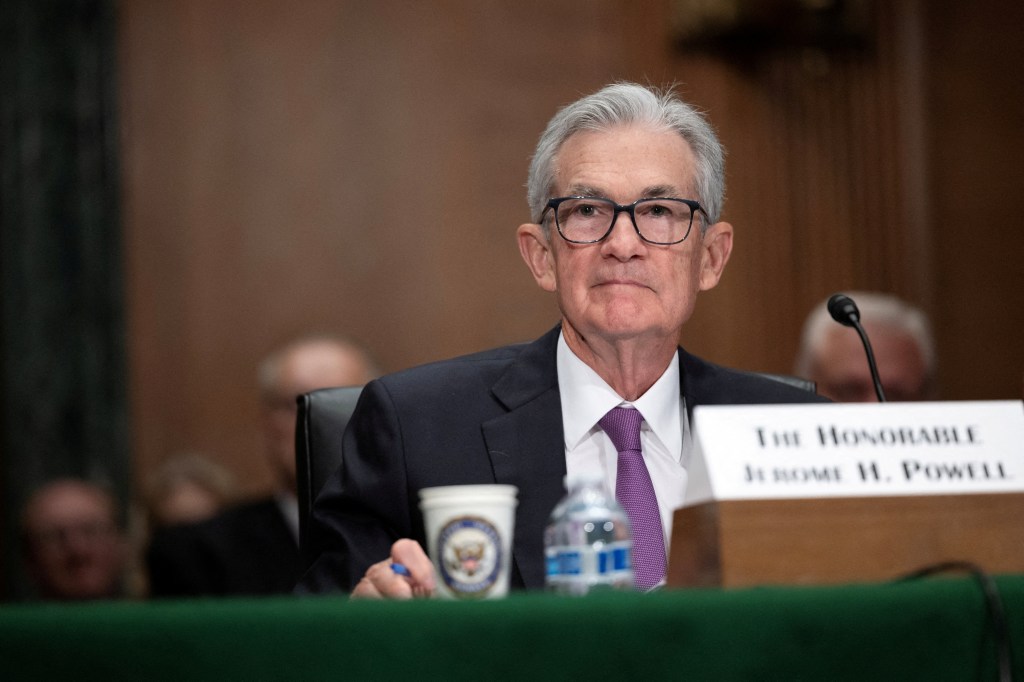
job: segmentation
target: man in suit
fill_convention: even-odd
[[[601,421],[614,408],[640,411],[642,453],[661,522],[658,553],[649,562],[663,579],[672,510],[682,503],[691,438],[688,418],[697,404],[814,401],[815,395],[762,377],[718,367],[686,353],[678,345],[682,328],[694,309],[697,292],[715,287],[731,254],[734,228],[719,219],[724,191],[723,153],[713,131],[701,115],[673,95],[631,84],[617,84],[571,104],[554,117],[539,141],[530,169],[527,193],[533,220],[517,229],[519,251],[541,289],[555,294],[561,313],[560,325],[532,343],[493,350],[390,375],[367,385],[345,434],[343,464],[314,507],[306,556],[310,564],[299,591],[351,590],[355,597],[404,597],[432,594],[437,580],[427,554],[417,492],[423,487],[454,484],[503,483],[519,487],[510,575],[513,588],[538,589],[544,585],[543,528],[554,505],[563,495],[565,474],[597,473],[615,490],[619,452]],[[393,563],[403,564],[408,576],[393,571]]]
[[[366,351],[352,341],[323,337],[310,337],[297,340],[270,355],[261,363],[258,376],[261,392],[263,433],[267,457],[273,472],[276,486],[273,495],[236,505],[203,522],[159,529],[154,535],[147,554],[151,595],[159,597],[183,596],[254,595],[292,592],[301,573],[298,546],[298,509],[296,495],[295,445],[296,399],[298,395],[324,387],[361,385],[378,375],[375,364]]]

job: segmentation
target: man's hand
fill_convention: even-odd
[[[396,599],[406,599],[414,597],[429,597],[435,592],[435,574],[433,565],[426,553],[417,541],[402,538],[392,545],[390,558],[370,566],[351,594],[351,598]],[[408,575],[399,574],[392,567],[393,563],[404,566]]]

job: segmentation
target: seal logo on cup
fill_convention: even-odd
[[[516,486],[504,484],[467,484],[424,488],[420,490],[420,507],[423,513],[428,552],[438,576],[437,597],[469,600],[500,598],[506,595],[509,588],[517,490]]]
[[[494,586],[499,578],[502,565],[502,541],[498,529],[482,517],[462,517],[453,519],[441,529],[438,538],[438,547],[441,578],[450,590],[466,598],[485,597]]]

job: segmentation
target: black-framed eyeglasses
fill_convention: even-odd
[[[659,245],[670,245],[680,243],[687,238],[692,227],[694,214],[699,211],[707,216],[706,212],[695,200],[672,198],[644,198],[627,205],[620,205],[610,199],[598,197],[570,196],[550,199],[541,216],[542,223],[548,210],[553,210],[557,229],[562,238],[569,242],[577,244],[588,244],[601,242],[608,237],[620,212],[628,214],[637,233],[644,242]]]

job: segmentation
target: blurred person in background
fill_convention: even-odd
[[[238,484],[233,474],[225,467],[209,457],[193,453],[183,453],[171,457],[164,461],[151,476],[144,500],[148,525],[152,528],[187,523],[194,523],[210,518],[235,501],[238,496]]]
[[[935,346],[928,318],[920,309],[890,294],[853,291],[848,294],[856,303],[860,312],[860,321],[869,338],[886,398],[892,401],[920,401],[938,399]],[[816,382],[818,393],[838,402],[876,402],[877,398],[864,347],[856,330],[838,323],[832,319],[827,309],[827,301],[823,301],[812,310],[805,322],[794,370],[797,375]]]
[[[83,480],[68,478],[55,480],[45,484],[32,493],[23,509],[21,520],[22,543],[26,567],[41,599],[60,601],[76,601],[119,598],[125,595],[124,581],[129,553],[117,502],[105,487]]]
[[[207,456],[193,453],[176,454],[163,461],[151,475],[133,512],[129,528],[133,550],[129,580],[129,590],[136,594],[149,594],[148,572],[145,566],[145,554],[155,531],[160,528],[185,524],[194,524],[213,517],[238,500],[239,490],[236,478],[227,468]]]
[[[351,340],[325,337],[307,337],[292,342],[268,356],[259,366],[258,377],[261,394],[261,420],[266,454],[274,477],[275,489],[272,495],[233,506],[203,522],[160,529],[154,535],[146,557],[151,595],[155,597],[250,595],[289,593],[300,575],[295,456],[296,398],[303,393],[326,387],[362,385],[379,375],[375,362],[364,348]]]

